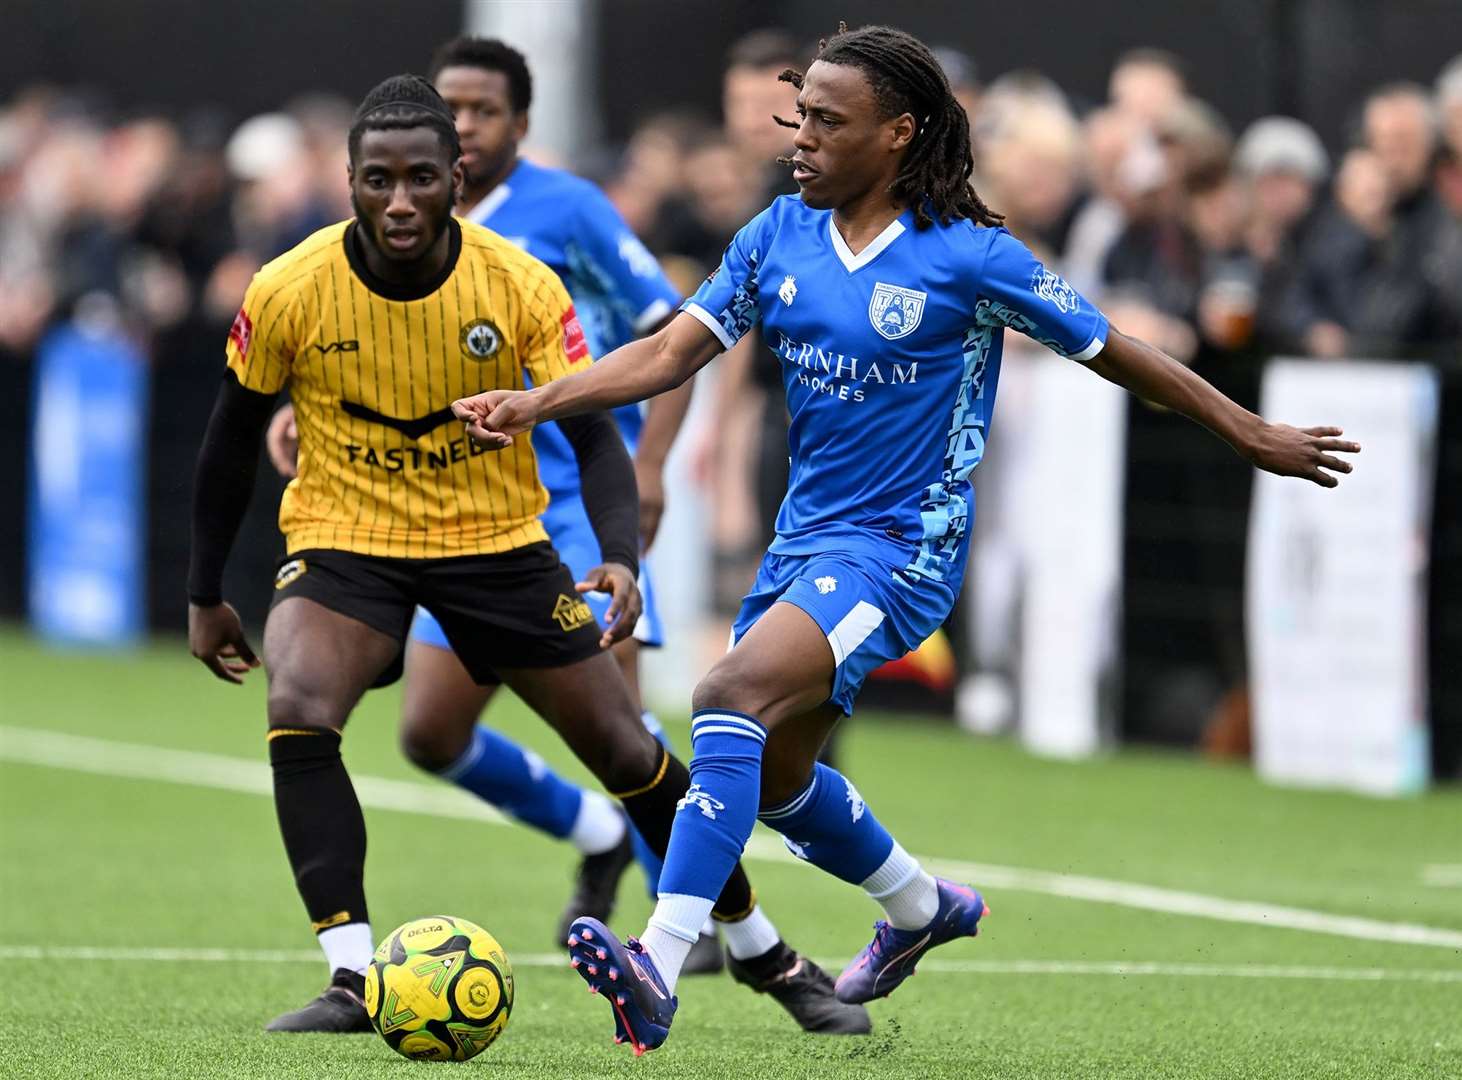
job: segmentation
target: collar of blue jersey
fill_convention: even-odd
[[[461,226],[454,216],[448,219],[449,247],[448,255],[442,267],[434,277],[425,283],[410,285],[388,282],[372,272],[368,266],[361,246],[363,242],[358,233],[359,221],[354,221],[347,227],[343,240],[346,257],[354,274],[370,291],[386,299],[396,301],[410,301],[422,299],[437,291],[451,277],[459,258],[462,245]]]
[[[500,208],[512,194],[511,183],[525,167],[525,159],[519,157],[513,167],[504,179],[475,204],[463,210],[459,216],[479,224],[485,224],[487,219]]]
[[[832,213],[827,213],[827,225],[830,241],[838,258],[849,273],[855,272],[870,264],[907,230],[906,220],[912,224],[912,211],[904,210],[886,226],[884,230],[855,255],[837,227]]]

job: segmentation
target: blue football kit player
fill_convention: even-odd
[[[687,378],[758,323],[781,369],[791,418],[791,480],[771,547],[736,621],[732,648],[699,684],[693,697],[691,788],[679,804],[654,912],[642,937],[623,941],[593,917],[573,921],[570,963],[614,1008],[617,1032],[641,1052],[664,1042],[676,1009],[675,982],[698,926],[759,818],[783,834],[794,854],[861,888],[885,910],[872,939],[836,983],[840,1000],[863,1003],[894,991],[931,947],[975,934],[987,907],[974,888],[934,878],[891,837],[852,784],[815,758],[829,730],[850,709],[869,670],[917,645],[951,611],[965,564],[974,495],[970,480],[990,431],[1004,332],[1014,328],[1145,398],[1203,423],[1259,468],[1332,486],[1351,466],[1329,453],[1358,451],[1335,430],[1266,423],[1157,350],[1124,335],[1004,229],[970,186],[969,123],[927,47],[890,27],[865,27],[828,38],[806,75],[787,74],[800,90],[792,170],[802,196],[781,198],[737,234],[718,269],[663,332],[619,350],[584,373],[529,392],[492,392],[453,403],[470,436],[489,448],[504,448],[538,422],[653,396]]]
[[[597,356],[669,321],[681,297],[600,190],[579,177],[518,159],[518,144],[526,134],[532,82],[523,56],[501,41],[459,37],[443,46],[432,63],[432,81],[455,115],[465,177],[461,214],[525,248],[559,275],[573,299],[591,354]],[[477,684],[451,648],[438,622],[418,608],[405,655],[401,741],[413,762],[490,802],[526,824],[573,843],[583,855],[575,890],[564,910],[558,941],[565,939],[571,918],[586,912],[608,916],[632,847],[656,896],[661,862],[612,801],[557,775],[539,756],[476,721],[495,689]],[[715,916],[730,958],[726,959],[708,916],[699,929],[685,972],[710,973],[728,967],[736,980],[776,999],[805,1030],[831,1034],[862,1034],[871,1029],[866,1009],[836,1000],[831,978],[785,943],[754,897],[745,910]],[[574,451],[556,424],[535,431],[532,444],[550,504],[541,519],[556,552],[585,590],[587,574],[603,560],[586,510]],[[688,404],[689,384],[654,400],[644,415],[636,403],[615,411],[615,420],[636,464],[642,541],[650,545],[663,503],[660,470]],[[637,652],[639,644],[660,645],[661,630],[644,559],[639,583],[645,606],[630,639],[617,642],[613,651],[632,697],[638,702]],[[280,417],[270,431],[270,453],[282,471],[291,472],[293,449],[283,436],[289,417]],[[614,622],[611,597],[590,591],[583,595],[601,626]],[[652,713],[642,710],[644,725],[664,743],[664,735]]]

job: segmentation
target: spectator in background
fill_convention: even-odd
[[[1010,91],[1001,92],[991,89],[980,126],[977,150],[982,185],[992,206],[998,206],[1010,231],[1032,247],[1043,260],[1054,261],[1061,250],[1079,182],[1080,131],[1066,104],[1047,95]]]
[[[1429,186],[1431,168],[1438,141],[1438,119],[1430,96],[1420,84],[1402,82],[1382,87],[1367,96],[1363,113],[1363,133],[1365,145],[1376,155],[1390,185],[1398,221],[1403,227],[1429,219],[1435,208]]]
[[[1251,189],[1250,217],[1247,231],[1249,248],[1266,263],[1281,260],[1290,252],[1297,234],[1314,208],[1320,188],[1328,177],[1329,159],[1317,134],[1307,125],[1290,117],[1272,116],[1255,121],[1241,136],[1235,151],[1235,166]]]
[[[1206,253],[1195,235],[1192,196],[1210,190],[1221,177],[1226,190],[1232,139],[1227,125],[1208,105],[1194,98],[1183,98],[1172,105],[1154,129],[1163,156],[1162,185],[1137,204],[1125,230],[1110,250],[1104,268],[1108,312],[1132,333],[1149,341],[1185,362],[1192,361],[1199,344],[1196,328]],[[1128,108],[1128,115],[1141,115]]]
[[[233,185],[222,156],[225,128],[221,118],[201,111],[183,124],[177,155],[154,193],[139,228],[139,240],[160,257],[175,264],[186,280],[190,301],[189,320],[205,315],[224,322],[224,329],[236,311],[243,292],[232,292],[220,304],[209,301],[209,282],[220,260],[235,248],[232,209]],[[219,340],[210,324],[211,342]],[[162,346],[164,355],[172,350]],[[254,269],[251,259],[248,274]]]
[[[229,140],[225,155],[230,171],[240,185],[235,204],[237,232],[244,246],[256,255],[261,263],[290,248],[330,222],[317,186],[317,178],[304,127],[290,114],[281,112],[257,115],[242,123]]]
[[[1455,154],[1462,155],[1462,54],[1458,54],[1444,67],[1436,80],[1435,89],[1435,108],[1440,120],[1443,143]]]
[[[710,126],[705,118],[697,114],[684,112],[667,112],[654,115],[638,126],[628,142],[618,172],[605,186],[606,193],[629,225],[656,255],[663,258],[667,253],[681,254],[670,246],[666,211],[684,185],[685,161],[690,145]]]
[[[1443,321],[1454,343],[1462,339],[1462,54],[1445,66],[1436,83],[1435,108],[1441,123],[1441,144],[1434,170],[1434,191],[1448,218],[1438,242],[1431,271],[1436,280]]]
[[[312,180],[313,196],[320,212],[332,223],[352,215],[347,177],[348,157],[346,138],[353,119],[354,108],[344,99],[333,95],[311,94],[292,101],[285,111],[299,123]]]
[[[1442,140],[1436,168],[1435,187],[1438,198],[1454,219],[1462,220],[1462,55],[1458,55],[1444,68],[1436,81],[1435,92],[1435,110],[1440,120]]]
[[[1380,269],[1391,230],[1394,198],[1381,158],[1366,148],[1356,148],[1344,156],[1337,174],[1333,199],[1318,218],[1301,251],[1295,286],[1287,304],[1294,334],[1311,356],[1338,357],[1351,354],[1351,336],[1359,322],[1371,281]]]
[[[1251,189],[1224,163],[1188,178],[1187,223],[1197,245],[1199,257],[1195,319],[1201,345],[1219,354],[1248,352],[1254,341],[1260,282],[1260,266],[1245,244],[1245,227],[1251,213]]]
[[[37,89],[20,94],[0,118],[0,349],[18,355],[27,353],[41,333],[57,301],[52,265],[54,214],[46,212],[45,194],[32,180],[37,155],[52,134],[53,94]]]
[[[731,44],[722,83],[722,104],[726,138],[741,156],[743,166],[753,178],[757,178],[767,203],[773,195],[796,192],[786,168],[776,164],[776,159],[791,152],[791,135],[772,120],[772,116],[794,117],[797,91],[794,85],[780,80],[781,72],[804,63],[796,39],[779,29],[764,29],[751,32]]]
[[[933,50],[936,59],[944,72],[956,99],[967,115],[972,128],[977,124],[982,93],[977,64],[969,54],[953,47],[941,46]]]
[[[702,276],[718,264],[729,238],[741,224],[761,209],[760,189],[748,180],[742,155],[736,146],[719,132],[700,135],[683,148],[684,175],[681,192],[664,204],[655,233],[656,244],[665,250],[691,258],[702,268]]]
[[[1127,51],[1115,63],[1109,79],[1109,101],[1114,108],[1154,130],[1188,94],[1187,79],[1183,63],[1176,55],[1161,49],[1144,47]]]
[[[1058,108],[1069,109],[1070,105],[1066,94],[1054,80],[1038,70],[1030,68],[1020,68],[1004,73],[991,82],[982,96],[982,104],[988,104],[1004,98],[1044,102]]]
[[[1199,175],[1210,175],[1227,167],[1233,152],[1233,136],[1228,124],[1209,104],[1197,98],[1187,97],[1174,104],[1156,124],[1156,134],[1168,163],[1168,175],[1175,191]]]
[[[1131,220],[1141,216],[1143,201],[1162,189],[1166,178],[1165,164],[1159,146],[1147,126],[1129,114],[1108,105],[1091,113],[1083,124],[1081,157],[1088,196],[1073,219],[1063,260],[1066,277],[1081,295],[1100,296],[1106,257]]]
[[[1322,185],[1328,177],[1329,159],[1317,134],[1307,125],[1290,117],[1272,116],[1255,121],[1241,136],[1235,152],[1235,165],[1249,191],[1249,209],[1245,242],[1259,272],[1256,332],[1259,345],[1267,353],[1292,353],[1304,350],[1304,343],[1291,332],[1291,315],[1286,306],[1295,282],[1299,248],[1312,221]]]
[[[1357,355],[1396,357],[1437,355],[1458,338],[1457,278],[1447,265],[1456,227],[1432,188],[1439,138],[1438,120],[1430,95],[1416,83],[1395,83],[1378,89],[1366,98],[1362,121],[1364,141],[1384,176],[1390,210],[1385,225],[1360,217],[1382,233],[1373,232],[1360,298],[1344,325],[1349,332],[1349,351]]]

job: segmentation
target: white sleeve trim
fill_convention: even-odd
[[[657,323],[673,310],[671,303],[662,297],[654,300],[634,319],[633,328],[637,334],[642,334]]]
[[[1089,361],[1099,354],[1105,346],[1107,337],[1107,330],[1104,326],[1093,339],[1089,345],[1079,353],[1070,354],[1069,358],[1078,362],[1085,362]]]
[[[726,350],[732,349],[736,343],[718,319],[706,309],[693,301],[688,301],[683,305],[682,310],[694,317],[709,329],[717,338]]]

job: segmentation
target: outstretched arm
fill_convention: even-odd
[[[194,482],[191,529],[192,536],[188,580],[190,649],[218,678],[238,683],[245,672],[259,663],[244,638],[238,615],[222,598],[222,578],[225,565],[254,487],[260,440],[272,414],[274,395],[249,390],[239,384],[232,370],[225,374],[199,453]]]
[[[694,378],[688,378],[678,386],[649,400],[634,457],[635,477],[639,492],[639,513],[641,544],[647,552],[654,541],[665,508],[664,469],[667,458],[689,410],[694,383]],[[647,336],[652,336],[667,327],[675,318],[673,312],[651,328]]]
[[[681,385],[723,349],[720,340],[698,320],[681,312],[659,333],[626,344],[580,373],[547,383],[530,391],[490,391],[453,402],[454,414],[467,425],[467,435],[489,449],[501,449],[511,445],[515,435],[523,434],[538,423],[641,401]]]
[[[1098,374],[1138,396],[1179,413],[1200,424],[1226,441],[1237,453],[1257,467],[1276,474],[1303,478],[1325,487],[1336,487],[1338,479],[1333,473],[1350,474],[1353,466],[1331,453],[1358,453],[1360,444],[1338,438],[1344,432],[1338,427],[1295,428],[1288,425],[1271,423],[1236,404],[1194,372],[1153,347],[1111,328],[1105,347],[1088,365]]]

